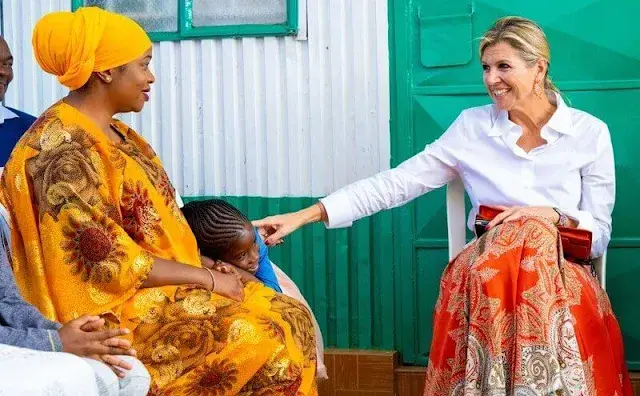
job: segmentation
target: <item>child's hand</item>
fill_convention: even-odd
[[[216,260],[212,269],[220,272],[226,274],[232,274],[238,276],[239,276],[239,274],[236,268],[232,265],[224,262],[220,260]]]
[[[215,261],[208,257],[203,255],[200,256],[201,260],[201,264],[205,267],[210,269],[214,269],[215,263]]]

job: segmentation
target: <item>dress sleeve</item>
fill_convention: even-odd
[[[146,279],[153,263],[153,256],[133,240],[124,229],[119,209],[114,202],[113,194],[119,190],[107,173],[94,139],[85,133],[50,125],[39,138],[27,142],[31,147],[18,150],[31,153],[20,166],[15,163],[5,170],[3,189],[11,204],[11,216],[15,218],[14,227],[17,231],[17,241],[12,244],[16,248],[17,266],[14,270],[22,290],[30,293],[29,301],[39,302],[38,307],[52,305],[57,318],[62,323],[84,314],[97,314],[112,313],[118,318],[122,303],[131,297]]]

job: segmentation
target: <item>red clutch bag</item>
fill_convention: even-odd
[[[592,233],[587,230],[565,227],[557,227],[560,235],[564,256],[567,260],[575,263],[584,264],[589,264],[592,241]],[[486,225],[502,211],[494,207],[480,205],[475,222],[476,237],[480,237],[486,230]]]

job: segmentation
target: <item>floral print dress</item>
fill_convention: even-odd
[[[123,138],[120,143],[112,143],[95,123],[73,107],[61,101],[46,111],[18,143],[7,164],[1,180],[1,197],[12,218],[12,254],[16,279],[26,299],[35,305],[50,319],[65,322],[84,314],[99,314],[106,318],[109,325],[129,328],[134,346],[153,378],[152,394],[177,395],[316,395],[315,373],[316,361],[314,331],[309,311],[299,302],[256,283],[246,285],[244,302],[236,302],[201,289],[174,286],[141,288],[152,266],[154,256],[197,266],[201,266],[196,241],[176,203],[175,192],[157,156],[144,139],[121,122],[114,120],[111,126]]]

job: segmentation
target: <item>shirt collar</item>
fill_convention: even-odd
[[[566,104],[560,94],[556,92],[553,92],[556,98],[557,108],[556,110],[545,126],[550,128],[559,133],[569,135],[571,136],[575,134],[575,130],[573,127],[572,117],[570,109]],[[508,111],[504,110],[499,110],[494,104],[493,109],[493,117],[494,119],[492,127],[489,133],[489,136],[500,136],[511,130],[511,129],[517,125],[508,119]]]
[[[4,106],[0,104],[0,124],[3,124],[5,120],[14,118],[18,118],[19,116]]]

